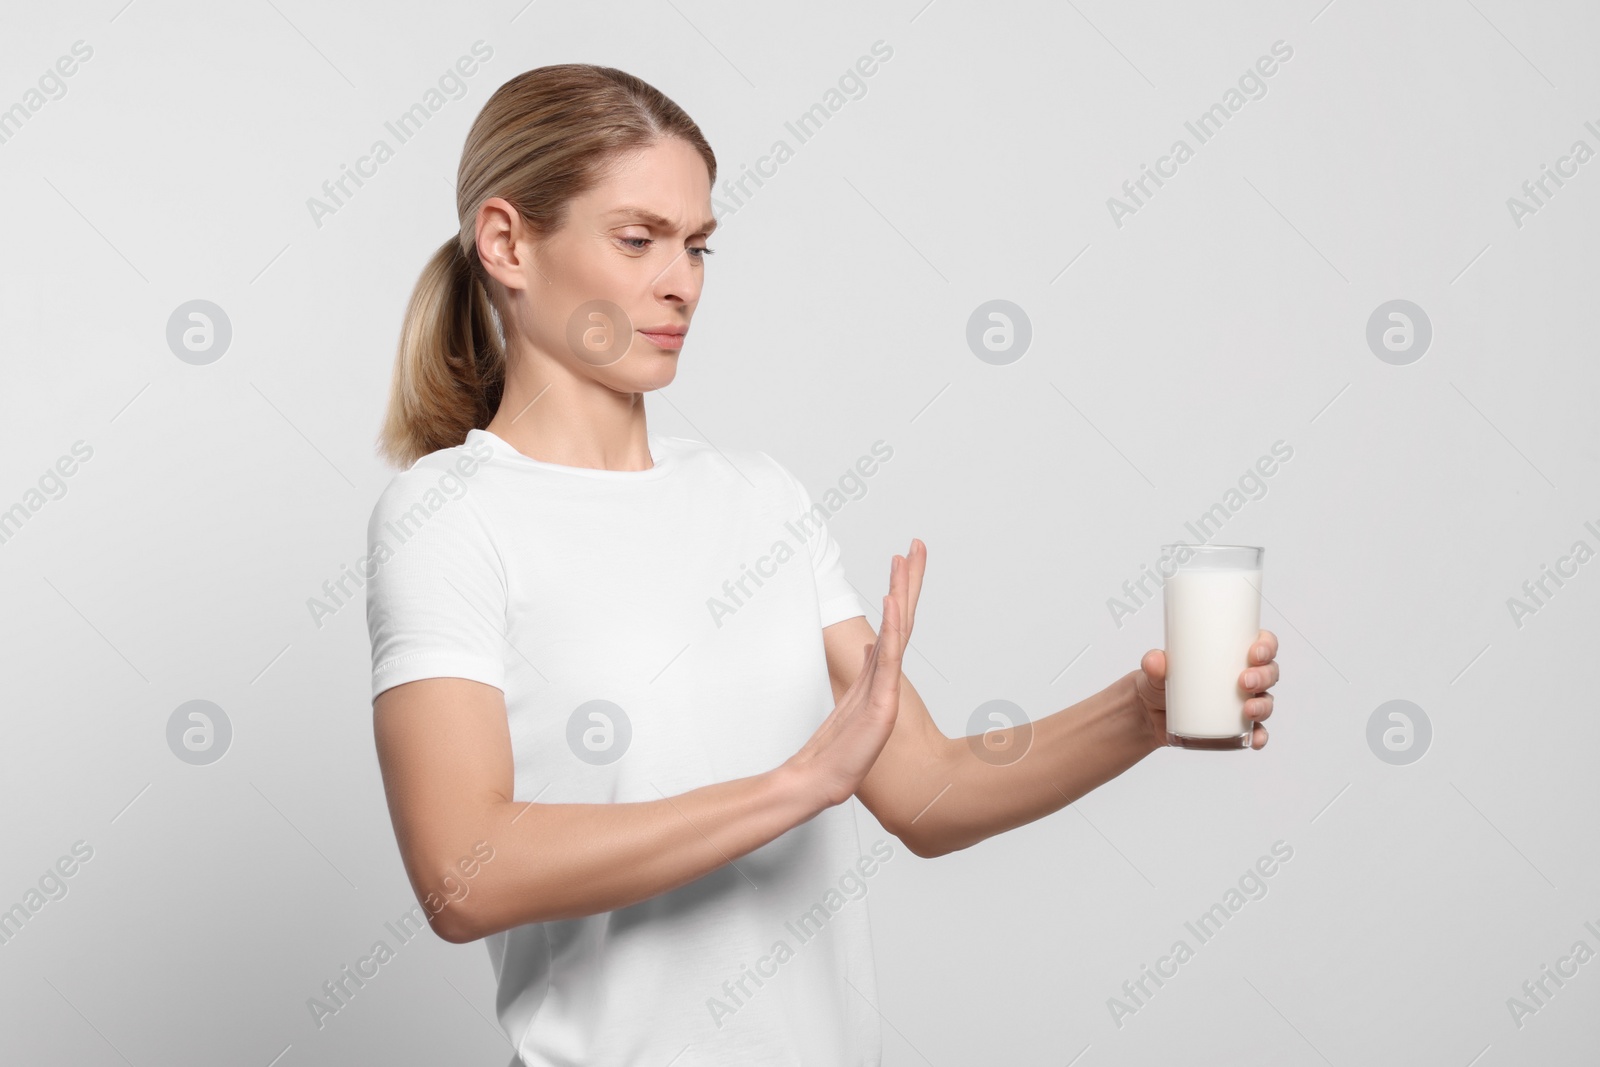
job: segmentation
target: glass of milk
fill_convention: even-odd
[[[1249,666],[1249,650],[1260,635],[1260,596],[1264,550],[1260,546],[1163,544],[1158,568],[1165,579],[1163,590],[1167,677],[1165,686],[1168,745],[1197,749],[1249,749],[1254,723],[1243,711],[1249,695],[1239,684],[1239,677]]]

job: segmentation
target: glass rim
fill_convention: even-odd
[[[1172,543],[1159,546],[1163,549],[1187,548],[1193,551],[1210,550],[1237,550],[1254,551],[1264,553],[1266,547],[1253,545],[1239,545],[1208,543],[1197,545],[1182,543]]]

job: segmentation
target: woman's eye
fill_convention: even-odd
[[[623,237],[618,239],[632,250],[637,251],[644,251],[645,247],[653,243],[653,238]],[[695,259],[702,260],[708,255],[713,254],[714,250],[704,246],[690,246],[685,250]]]

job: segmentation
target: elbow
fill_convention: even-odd
[[[430,927],[439,938],[453,944],[468,944],[518,925],[541,923],[563,918],[575,918],[591,913],[582,911],[567,916],[544,909],[525,908],[513,913],[507,910],[504,898],[482,887],[474,889],[457,884],[453,895],[433,891],[424,896],[422,906]]]
[[[900,838],[911,853],[921,859],[932,859],[947,855],[952,849],[941,847],[915,835],[908,835]]]
[[[453,901],[429,892],[420,903],[432,931],[444,941],[454,944],[465,944],[479,939],[482,935],[473,916],[467,909],[465,900]]]
[[[481,840],[468,856],[448,863],[433,856],[429,861],[408,865],[416,895],[429,927],[444,941],[459,944],[475,941],[505,928],[505,924],[493,925],[494,902],[499,899],[498,886],[500,879],[485,869],[495,857],[494,850]]]
[[[447,876],[439,883],[419,886],[418,898],[421,910],[434,933],[443,940],[455,944],[463,944],[478,940],[494,931],[485,927],[481,906],[484,886],[472,884]]]
[[[892,827],[886,826],[912,854],[922,859],[934,859],[964,850],[979,842],[987,835],[973,832],[971,828],[947,819],[941,820],[934,817],[934,813],[924,811],[927,818],[918,817],[908,821],[896,820]]]
[[[442,940],[454,944],[468,944],[479,939],[480,936],[464,923],[452,920],[447,922],[441,921],[435,921],[431,924],[434,931]]]
[[[950,850],[942,847],[913,823],[897,824],[889,830],[909,852],[921,859],[930,859],[944,855]]]

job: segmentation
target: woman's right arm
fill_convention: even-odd
[[[503,693],[492,685],[460,678],[426,678],[390,687],[373,701],[377,753],[397,841],[409,879],[435,933],[458,944],[527,923],[574,918],[621,908],[682,886],[760,847],[853,794],[888,739],[898,710],[900,667],[908,629],[887,623],[877,642],[865,649],[865,669],[799,753],[772,770],[650,801],[618,803],[544,803],[513,801],[513,759]],[[884,601],[886,621],[902,617],[894,598],[905,595],[898,585]]]
[[[763,845],[823,810],[820,793],[786,765],[762,774],[715,784],[659,800],[616,804],[513,802],[513,766],[503,694],[492,686],[459,678],[429,678],[399,685],[380,694],[374,706],[377,747],[396,836],[411,883],[435,931],[447,941],[465,942],[524,923],[578,917],[625,906],[685,884]]]

